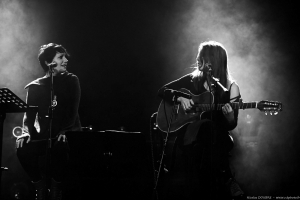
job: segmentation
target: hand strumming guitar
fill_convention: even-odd
[[[177,101],[180,102],[184,110],[185,111],[191,109],[194,104],[193,100],[192,99],[188,99],[183,97],[179,97],[178,96]]]

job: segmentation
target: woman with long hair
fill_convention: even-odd
[[[196,58],[195,69],[193,72],[182,77],[165,85],[159,89],[158,94],[168,105],[178,105],[187,113],[192,113],[196,112],[195,107],[205,101],[210,106],[206,107],[206,112],[201,113],[200,118],[185,125],[178,130],[177,144],[182,151],[186,161],[186,168],[190,197],[204,195],[212,197],[216,194],[214,190],[215,180],[219,180],[221,176],[231,196],[239,196],[244,194],[238,185],[232,175],[228,159],[229,152],[233,147],[233,139],[229,132],[237,126],[238,120],[238,109],[234,109],[230,106],[230,102],[239,102],[241,96],[239,87],[235,81],[231,78],[227,64],[227,54],[226,50],[222,44],[214,41],[208,41],[200,44]],[[223,105],[216,110],[218,104]],[[186,94],[193,97],[188,99]]]

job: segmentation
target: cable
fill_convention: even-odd
[[[152,120],[155,114],[155,113],[151,116],[150,121],[150,142],[151,150],[152,162],[153,172],[153,176],[154,186],[156,183],[156,177],[155,162],[154,153],[153,142],[152,125],[153,125]],[[156,190],[154,190],[156,199],[158,200],[158,195]],[[154,197],[154,194],[153,195]]]
[[[154,188],[155,191],[157,188],[158,182],[161,170],[163,160],[165,153],[165,149],[167,144],[168,138],[170,131],[171,123],[173,119],[174,111],[174,106],[176,105],[172,106],[172,110],[170,118],[170,120],[168,120],[166,110],[165,103],[166,103],[164,99],[163,98],[164,105],[164,109],[166,120],[168,124],[168,127],[165,139],[164,138],[164,143],[163,145],[161,157],[159,165],[159,170],[158,168],[157,176]],[[175,100],[174,103],[175,105]]]

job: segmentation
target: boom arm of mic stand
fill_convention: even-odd
[[[210,77],[217,83],[217,86],[218,84],[223,91],[224,92],[228,92],[228,89],[223,86],[220,82],[219,79],[216,78],[211,75]]]

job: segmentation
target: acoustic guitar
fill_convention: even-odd
[[[183,88],[183,89],[178,90],[190,95],[194,103],[192,109],[184,111],[180,104],[171,104],[166,101],[162,100],[159,106],[157,114],[157,125],[160,130],[164,132],[168,132],[168,128],[170,132],[174,132],[178,130],[185,125],[194,121],[203,119],[204,113],[211,110],[220,110],[225,104],[214,104],[214,98],[213,94],[207,91],[199,95],[194,95],[188,90]],[[273,101],[263,100],[264,101],[242,102],[243,101],[237,102],[231,102],[229,103],[233,109],[251,109],[255,108],[261,111],[265,112],[265,114],[277,115],[279,111],[282,111],[282,103],[277,101]]]

